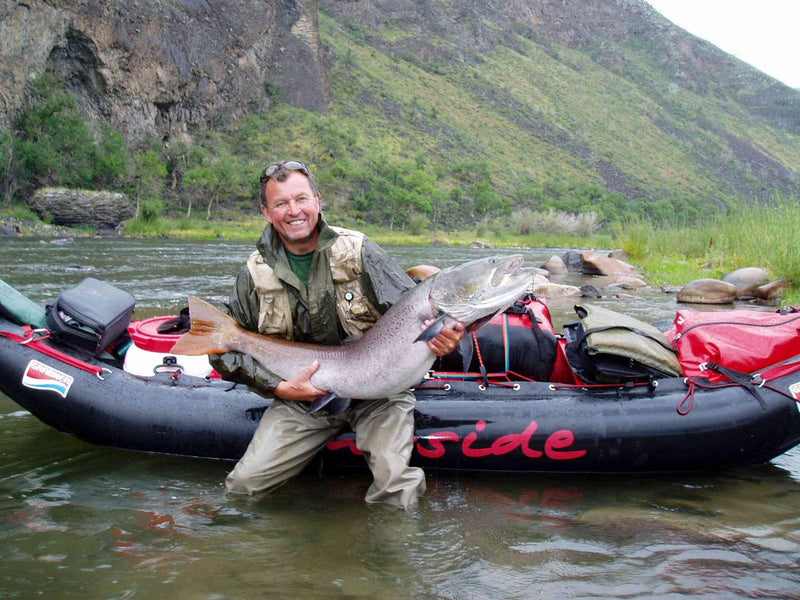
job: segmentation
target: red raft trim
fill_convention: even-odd
[[[60,351],[53,347],[43,343],[50,335],[49,330],[45,336],[37,338],[35,337],[36,333],[42,332],[48,330],[33,329],[28,326],[21,327],[27,336],[22,337],[6,331],[0,331],[0,335],[27,346],[36,350],[52,358],[76,368],[95,374],[98,378],[102,379],[101,372],[110,370],[83,361],[73,356]]]

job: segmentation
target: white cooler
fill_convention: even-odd
[[[138,376],[154,376],[154,368],[165,364],[164,357],[174,357],[177,364],[185,374],[198,377],[220,377],[210,365],[207,355],[193,356],[172,354],[170,350],[182,334],[162,334],[157,331],[158,327],[175,317],[168,315],[132,322],[128,327],[128,331],[131,337],[132,343],[126,352],[123,366],[124,370]],[[166,371],[171,367],[165,366]]]

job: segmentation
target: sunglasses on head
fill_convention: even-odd
[[[260,180],[262,184],[276,173],[281,168],[291,171],[299,171],[303,173],[307,176],[311,176],[308,167],[302,162],[293,160],[289,160],[271,164],[265,168],[261,175]]]

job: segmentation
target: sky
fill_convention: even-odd
[[[702,38],[793,88],[800,88],[800,0],[647,0],[658,12],[677,25],[696,36]]]

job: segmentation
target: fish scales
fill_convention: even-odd
[[[265,367],[285,380],[291,380],[317,359],[321,365],[311,378],[312,385],[342,398],[374,399],[386,397],[413,386],[423,379],[436,357],[424,342],[416,341],[426,321],[438,317],[442,311],[457,314],[460,321],[468,325],[501,311],[523,294],[533,278],[533,270],[522,267],[522,256],[481,258],[443,270],[410,290],[370,329],[359,340],[345,346],[324,346],[292,342],[276,336],[264,336],[243,329],[230,317],[199,299],[190,298],[190,311],[193,328],[178,341],[172,351],[177,354],[199,354],[237,351],[249,354]]]

